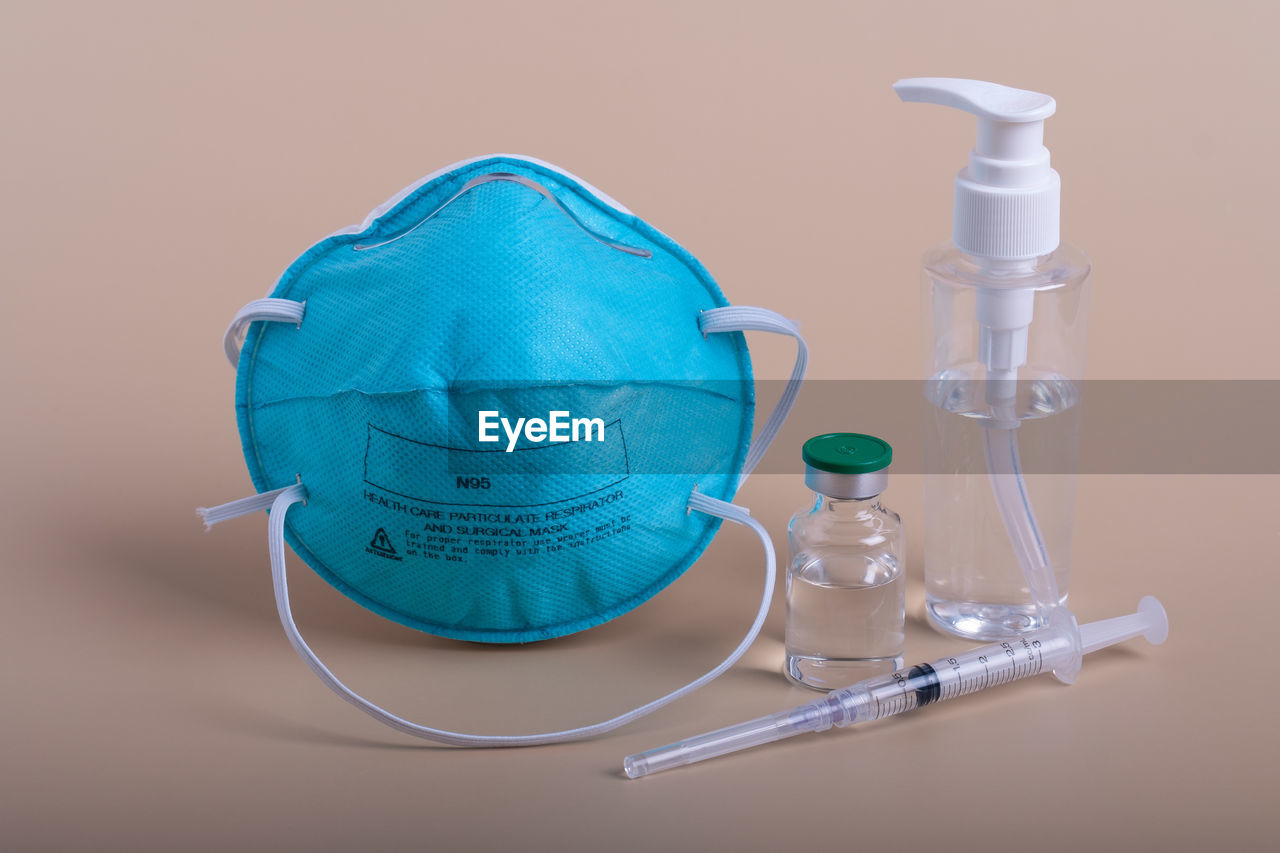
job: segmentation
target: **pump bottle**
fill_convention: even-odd
[[[1041,627],[1052,610],[1066,603],[1079,425],[1079,384],[1083,376],[1089,265],[1082,252],[1059,241],[1060,179],[1043,144],[1044,121],[1055,113],[1055,100],[1046,95],[975,80],[913,77],[893,86],[901,99],[961,109],[977,117],[977,140],[955,182],[953,239],[923,255],[926,357],[924,549],[926,613],[935,628],[970,639],[1001,640]]]

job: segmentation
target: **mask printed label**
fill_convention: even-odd
[[[577,427],[580,437],[589,429],[596,433],[592,439],[557,439],[555,446],[544,443],[486,450],[452,448],[406,437],[368,424],[363,500],[402,518],[381,524],[373,538],[405,558],[465,562],[470,557],[531,557],[577,549],[621,535],[631,530],[631,516],[623,510],[625,491],[621,486],[630,474],[621,420],[571,418],[567,411],[552,411],[548,420],[572,437],[575,421],[586,422]],[[519,434],[522,417],[514,428],[495,411],[486,411],[493,425]],[[382,548],[376,555],[385,556],[391,552]]]
[[[372,490],[365,490],[364,499],[390,512],[406,516],[398,523],[391,522],[377,529],[367,550],[380,556],[399,560],[402,550],[404,557],[464,563],[469,555],[506,558],[554,554],[591,545],[627,533],[631,528],[631,515],[620,511],[626,493],[620,489],[582,502],[562,505],[531,512],[477,512],[456,507],[426,506],[389,498]]]
[[[365,446],[364,482],[392,495],[426,504],[515,507],[573,503],[623,482],[631,473],[621,418],[601,426],[600,438],[589,443],[574,441],[518,446],[513,450],[460,448],[419,440],[368,424]]]

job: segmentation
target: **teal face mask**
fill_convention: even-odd
[[[237,369],[236,408],[245,457],[258,496],[203,512],[208,523],[271,506],[271,553],[281,619],[294,646],[330,686],[356,705],[402,731],[452,743],[513,745],[576,738],[620,725],[639,713],[570,732],[512,738],[460,735],[407,723],[351,693],[309,652],[289,614],[281,537],[320,576],[354,601],[396,622],[437,635],[479,642],[530,642],[588,629],[640,605],[681,575],[705,549],[725,517],[761,534],[772,573],[773,550],[763,529],[730,501],[781,425],[803,378],[806,354],[794,324],[764,309],[731,307],[705,269],[684,249],[600,192],[553,166],[527,158],[494,156],[459,163],[413,185],[370,214],[363,225],[339,231],[309,249],[288,268],[269,297],[246,305],[230,326],[224,346]],[[743,329],[779,332],[797,338],[801,354],[782,400],[753,445],[754,384]],[[640,710],[644,714],[717,676],[745,651],[767,612],[768,588],[756,624],[736,652],[712,673]]]

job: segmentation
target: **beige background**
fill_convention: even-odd
[[[1138,643],[1092,657],[1073,689],[1044,678],[866,728],[801,739],[632,783],[618,773],[623,755],[810,699],[780,677],[782,609],[738,668],[695,696],[594,743],[514,751],[470,752],[419,745],[377,725],[330,695],[293,655],[274,618],[261,516],[203,533],[191,509],[248,493],[232,410],[233,377],[217,346],[225,322],[314,240],[351,221],[417,176],[465,156],[505,150],[539,155],[587,178],[692,249],[737,303],[768,305],[804,322],[817,378],[910,378],[920,375],[918,254],[950,232],[950,182],[971,141],[971,119],[898,102],[888,86],[900,76],[949,75],[994,79],[1057,96],[1047,138],[1064,183],[1063,233],[1095,261],[1088,373],[1095,378],[1280,378],[1275,261],[1280,17],[1274,3],[334,3],[6,3],[0,28],[4,361],[0,727],[0,846],[15,849],[638,849],[1258,849],[1274,845],[1278,785],[1273,601],[1279,532],[1275,477],[1082,477],[1071,601],[1084,620],[1125,612],[1146,592],[1163,597],[1174,627],[1163,648]],[[594,721],[673,688],[719,659],[746,625],[760,581],[758,548],[747,531],[726,530],[692,571],[648,605],[592,632],[528,648],[486,648],[441,641],[390,624],[346,601],[291,558],[298,621],[323,658],[355,687],[411,718],[477,731],[535,730]],[[778,537],[805,493],[796,476],[755,477],[741,497]],[[902,475],[886,497],[911,523],[910,607],[920,608],[920,480]],[[914,618],[907,658],[924,660],[959,647]],[[792,355],[786,343],[752,340],[760,374],[784,377]]]

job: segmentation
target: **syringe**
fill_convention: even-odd
[[[1136,613],[1081,625],[1078,634],[1068,625],[1051,626],[1009,641],[978,647],[952,657],[944,658],[831,691],[827,696],[792,709],[626,757],[623,766],[626,776],[636,778],[807,732],[815,732],[878,719],[1028,677],[1077,660],[1079,656],[1142,635],[1153,644],[1163,643],[1168,633],[1167,615],[1157,599],[1149,595],[1141,600]]]

